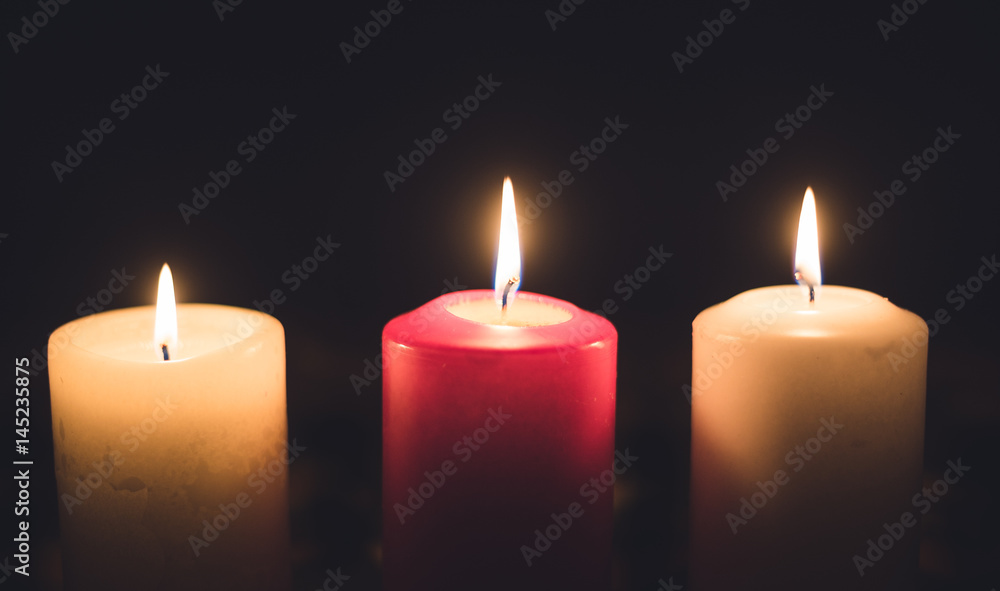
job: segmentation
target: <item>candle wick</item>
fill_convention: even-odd
[[[506,285],[502,294],[501,303],[501,307],[504,312],[507,308],[508,302],[508,296],[511,289],[519,280],[518,276],[514,276],[509,279]]]
[[[508,296],[511,289],[515,284],[519,282],[519,277],[513,276],[508,281],[503,291],[501,299],[501,324],[506,324],[506,316],[508,304]]]
[[[161,347],[162,354],[163,356],[163,360],[166,361],[170,359],[168,348],[167,344],[162,344]]]
[[[814,305],[815,301],[815,287],[812,283],[808,283],[809,295],[809,303]],[[793,276],[796,283],[801,284],[805,279],[804,274],[796,269]]]

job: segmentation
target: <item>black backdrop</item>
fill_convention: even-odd
[[[790,282],[795,225],[806,185],[817,193],[825,282],[869,289],[926,318],[945,307],[950,318],[930,340],[926,477],[938,478],[946,460],[960,457],[974,469],[923,521],[921,568],[925,589],[987,589],[999,585],[996,499],[998,282],[986,281],[971,299],[948,294],[997,254],[996,4],[983,2],[903,1],[891,31],[892,2],[776,6],[759,0],[694,3],[408,2],[349,63],[342,50],[387,2],[322,3],[245,1],[218,15],[220,3],[68,3],[46,20],[37,1],[7,0],[2,9],[4,181],[0,252],[4,273],[3,308],[8,355],[30,357],[122,268],[135,277],[107,308],[152,304],[159,267],[166,260],[174,271],[180,301],[251,306],[277,288],[288,298],[273,311],[287,332],[289,432],[310,449],[291,469],[295,588],[318,588],[330,567],[351,575],[350,588],[379,588],[380,380],[356,390],[349,379],[377,356],[383,324],[456,284],[478,289],[491,286],[502,177],[511,175],[522,219],[523,287],[594,309],[613,298],[620,337],[617,441],[642,459],[617,484],[615,578],[620,589],[654,589],[660,579],[686,582],[689,406],[682,389],[690,380],[690,322],[700,310],[752,287]],[[33,380],[31,456],[36,462],[32,487],[33,585],[58,589],[58,537],[45,371]],[[390,188],[383,175],[440,126],[448,137],[407,178]],[[186,223],[180,208],[233,158],[242,164],[238,175]],[[843,228],[898,178],[907,189],[853,242]],[[310,254],[319,236],[342,245],[292,292],[281,276]],[[274,108],[296,115],[250,163],[237,146],[269,122]],[[724,200],[717,186],[770,138],[780,147]],[[70,173],[52,168],[106,117],[115,127]],[[674,255],[627,299],[614,286],[644,264],[651,246]],[[582,172],[574,152],[602,133],[607,117],[628,125]],[[931,146],[941,127],[959,136],[916,180],[902,165]],[[445,111],[474,92],[481,77],[498,83],[455,130]],[[147,66],[166,77],[127,112],[113,101],[143,81]],[[828,96],[797,129],[775,123],[804,104],[815,86]],[[538,194],[565,168],[575,178],[554,200]],[[676,57],[698,33],[709,44],[679,70]],[[701,31],[726,8],[734,16],[717,37]]]

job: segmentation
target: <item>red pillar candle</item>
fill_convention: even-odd
[[[613,462],[617,334],[610,322],[564,301],[541,295],[506,291],[507,309],[502,309],[505,289],[475,290],[447,294],[389,322],[383,333],[383,507],[385,588],[394,591],[409,589],[610,589],[613,489],[599,480]],[[501,254],[497,276],[506,273]],[[504,276],[519,284],[516,272]],[[509,187],[505,184],[505,210]]]

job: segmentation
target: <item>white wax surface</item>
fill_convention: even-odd
[[[537,326],[545,326],[563,323],[571,319],[572,315],[568,311],[550,304],[525,298],[519,299],[509,306],[504,316],[498,309],[494,299],[490,297],[484,297],[450,305],[447,310],[454,315],[464,319],[489,325],[526,327]]]
[[[88,329],[76,331],[72,346],[91,353],[123,361],[139,363],[162,363],[161,349],[153,341],[153,333],[150,328],[147,314],[134,312],[156,309],[150,306],[109,312],[80,319],[80,327]],[[229,341],[244,339],[265,323],[265,316],[253,310],[216,306],[214,311],[206,310],[209,306],[180,305],[178,309],[178,347],[170,352],[171,361],[178,361],[211,353],[227,347],[227,334]],[[99,319],[99,324],[92,322]]]

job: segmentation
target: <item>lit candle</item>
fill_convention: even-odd
[[[810,188],[805,194],[796,253],[796,278],[802,287],[778,286],[750,290],[700,313],[693,323],[693,366],[691,488],[692,588],[708,590],[746,588],[801,589],[895,589],[915,576],[918,532],[908,530],[876,567],[860,575],[852,559],[884,525],[898,522],[921,485],[925,400],[927,327],[923,320],[872,293],[854,288],[821,285],[814,198]],[[900,351],[911,339],[924,343],[900,364]]]
[[[617,333],[608,321],[559,299],[519,291],[520,269],[512,189],[509,179],[504,182],[501,234],[495,289],[449,293],[388,323],[383,334],[383,508],[385,589],[396,591],[407,589],[609,589],[613,490],[599,479],[611,469],[614,456],[614,427]]]
[[[163,266],[157,305],[102,313],[68,323],[52,334],[49,345],[51,399],[65,588],[114,590],[289,589],[291,584],[288,558],[287,441],[283,326],[274,318],[247,309],[198,304],[175,306],[169,268]]]

